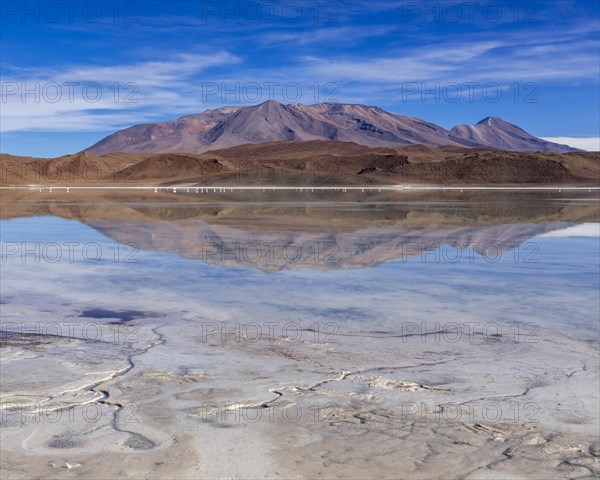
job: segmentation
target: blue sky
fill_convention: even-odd
[[[499,116],[540,137],[600,137],[600,10],[598,2],[585,0],[525,1],[286,1],[86,1],[1,1],[1,152],[23,155],[53,156],[80,151],[114,131],[134,124],[173,119],[219,106],[259,103],[269,99],[310,104],[325,101],[372,104],[400,114],[422,118],[448,128],[461,123],[473,124],[487,116]]]

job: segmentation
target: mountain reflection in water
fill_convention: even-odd
[[[386,262],[420,256],[423,261],[473,261],[478,256],[491,263],[506,252],[525,258],[535,256],[535,246],[527,243],[532,237],[584,223],[598,223],[600,219],[598,200],[583,194],[580,198],[549,193],[442,193],[400,194],[393,196],[327,193],[313,194],[225,194],[198,196],[182,194],[136,192],[122,193],[66,193],[34,197],[18,191],[4,193],[0,214],[2,219],[38,216],[54,216],[81,222],[123,245],[132,245],[143,250],[172,253],[209,264],[229,267],[256,268],[266,272],[307,268],[326,270],[374,267]]]

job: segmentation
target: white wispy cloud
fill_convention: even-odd
[[[68,81],[74,78],[102,83],[119,82],[134,82],[140,86],[163,87],[168,86],[175,82],[179,83],[183,82],[188,78],[214,66],[230,65],[239,61],[237,57],[223,51],[212,54],[205,55],[191,54],[177,54],[171,60],[141,62],[128,65],[90,67],[86,66],[76,67],[58,76],[59,80]]]
[[[383,56],[366,59],[362,56],[339,58],[308,56],[303,58],[306,69],[314,74],[357,81],[393,84],[399,81],[424,81],[431,80],[444,83],[453,82],[498,82],[585,79],[597,80],[598,72],[597,42],[582,41],[569,44],[554,43],[527,46],[517,45],[508,39],[493,41],[475,41],[406,50],[400,49],[395,52],[385,52]]]
[[[259,40],[261,45],[286,44],[297,45],[326,44],[326,45],[339,44],[344,45],[355,44],[368,38],[387,36],[401,27],[396,25],[384,26],[379,25],[375,26],[364,25],[359,28],[353,27],[342,27],[314,28],[303,31],[289,31],[283,30],[275,32],[268,32],[261,36]]]

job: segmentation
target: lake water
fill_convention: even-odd
[[[183,193],[108,192],[39,194],[10,190],[2,193],[1,228],[2,478],[72,478],[74,473],[91,478],[240,478],[539,478],[590,477],[599,472],[599,432],[600,205],[596,194],[497,192],[394,194],[216,194],[200,197]]]

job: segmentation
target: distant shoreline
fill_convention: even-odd
[[[75,190],[79,191],[88,190],[140,190],[170,193],[225,193],[237,191],[289,191],[296,192],[333,191],[343,193],[349,190],[365,192],[397,191],[512,191],[600,191],[600,187],[596,186],[574,185],[519,186],[511,185],[504,186],[466,185],[462,186],[458,185],[447,186],[437,185],[423,185],[415,184],[411,185],[349,186],[271,186],[192,186],[183,184],[169,186],[159,185],[132,185],[128,186],[116,185],[99,185],[95,186],[63,185],[54,186],[44,185],[28,185],[0,186],[0,190],[11,190],[66,191]]]

